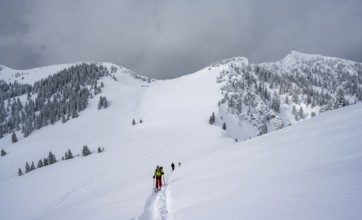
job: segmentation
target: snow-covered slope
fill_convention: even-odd
[[[361,131],[362,121],[356,119],[362,116],[362,105],[358,104],[326,113],[307,121],[258,137],[242,142],[236,142],[227,136],[242,131],[229,123],[227,131],[209,124],[208,118],[212,112],[222,113],[223,119],[217,118],[217,124],[234,119],[232,114],[220,110],[218,103],[223,97],[220,89],[226,84],[217,80],[230,62],[238,63],[240,68],[247,68],[248,62],[243,58],[237,58],[203,69],[193,74],[171,80],[148,82],[142,77],[122,71],[120,67],[111,75],[101,79],[104,84],[102,92],[89,101],[87,108],[79,113],[79,117],[63,123],[59,121],[35,131],[29,136],[11,144],[10,133],[0,139],[0,145],[8,154],[0,158],[0,207],[1,219],[130,219],[348,219],[357,219],[361,217],[362,193],[362,175],[358,168],[362,165]],[[81,154],[83,145],[87,145],[94,153],[86,157],[77,157],[34,170],[21,176],[17,176],[18,168],[24,168],[25,162],[37,161],[47,156],[50,150],[60,159],[69,148],[75,154]],[[166,184],[160,193],[153,193],[153,173],[156,165],[164,166]],[[98,110],[99,96],[106,96],[109,104],[108,108]],[[54,73],[53,69],[38,78],[31,73],[26,81],[30,83]],[[173,172],[169,171],[171,162],[183,164]],[[98,147],[105,148],[103,153],[95,153]],[[134,126],[130,123],[134,120],[138,123]],[[4,73],[5,67],[0,73],[10,77]]]
[[[360,219],[362,215],[362,174],[360,170],[362,163],[361,133],[362,127],[362,121],[357,119],[362,117],[362,103],[353,106],[328,112],[318,117],[290,127],[240,143],[224,145],[225,149],[203,158],[190,162],[173,174],[168,187],[168,194],[171,206],[172,219],[319,219]]]

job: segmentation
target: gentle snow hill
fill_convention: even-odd
[[[237,142],[227,137],[225,131],[208,123],[210,114],[218,111],[218,102],[222,96],[220,90],[224,83],[217,83],[216,79],[226,65],[220,64],[180,78],[149,83],[134,78],[133,74],[120,68],[115,74],[116,80],[106,76],[100,80],[105,84],[102,92],[89,101],[88,107],[76,118],[64,123],[58,122],[35,131],[28,138],[22,138],[15,144],[10,144],[10,134],[0,140],[0,146],[9,153],[4,157],[0,157],[0,207],[1,219],[27,220],[64,219],[110,220],[115,219],[287,219],[360,219],[362,202],[362,175],[359,169],[362,164],[362,121],[357,119],[362,117],[362,104],[327,112],[310,120],[243,142]],[[25,162],[37,161],[47,156],[50,150],[60,159],[69,148],[75,154],[81,153],[82,145],[88,145],[94,152],[99,146],[105,148],[105,152],[99,154],[95,152],[87,157],[79,157],[37,169],[18,178],[17,171],[19,167],[24,168]],[[156,165],[164,166],[166,184],[160,193],[154,194],[152,176]],[[109,108],[97,110],[98,96],[106,96],[109,103]],[[29,73],[29,83],[55,73],[51,70],[38,78]],[[183,165],[171,173],[169,164],[181,161]],[[238,58],[234,61],[247,64],[246,59]],[[232,133],[238,132],[237,128],[229,127]],[[132,118],[138,123],[131,126]]]

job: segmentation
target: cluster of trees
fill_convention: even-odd
[[[91,154],[92,153],[86,144],[85,146],[84,144],[82,151],[82,156],[87,156]]]
[[[282,104],[288,104],[297,121],[308,117],[302,106],[311,110],[311,117],[315,117],[316,113],[313,109],[318,105],[321,112],[338,108],[343,107],[352,103],[362,100],[362,64],[355,63],[351,64],[347,61],[320,58],[302,62],[300,64],[285,68],[280,63],[242,66],[231,62],[227,63],[228,68],[222,71],[220,75],[217,79],[218,82],[225,82],[222,91],[224,97],[220,100],[219,105],[224,104],[228,107],[228,111],[239,116],[243,120],[245,120],[259,129],[260,133],[263,134],[268,132],[268,125],[271,125],[278,129],[285,125],[279,116]]]
[[[39,168],[53,164],[57,162],[56,156],[50,151],[48,155],[48,157],[41,159],[38,162],[37,167],[35,165],[33,161],[32,162],[30,166],[28,162],[26,162],[25,167],[25,173],[28,173],[36,169],[36,168]],[[21,168],[19,168],[18,171],[18,175],[21,176],[23,175],[23,172]]]
[[[213,111],[212,114],[209,119],[209,124],[211,124],[211,125],[215,123],[215,114]],[[223,130],[226,130],[227,128],[226,124],[227,123],[223,122],[222,127]]]
[[[63,155],[62,160],[66,160],[73,159],[74,158],[73,154],[69,148],[67,152],[66,150],[64,157]]]
[[[135,119],[133,117],[132,124],[132,125],[136,125],[137,124]],[[143,121],[142,119],[139,119],[139,122],[140,124],[144,122]]]
[[[3,80],[0,80],[0,103],[2,103],[6,100],[14,98],[32,92],[32,86],[28,84],[21,84],[16,81],[14,83],[10,82],[8,83]]]
[[[27,84],[11,83],[7,83],[4,81],[0,81],[0,139],[4,134],[21,130],[25,137],[31,134],[33,130],[38,129],[61,120],[64,124],[69,119],[78,117],[78,114],[87,107],[89,99],[103,91],[100,89],[105,85],[101,82],[98,86],[99,79],[104,76],[109,74],[107,68],[101,65],[83,63],[68,68],[39,81],[35,82],[33,86]],[[107,107],[107,101],[105,97],[101,97],[101,107]],[[20,101],[21,95],[26,95],[26,99],[25,103]]]
[[[56,156],[50,151],[48,157],[39,160],[37,165],[36,167],[33,161],[32,162],[30,166],[28,162],[26,162],[25,167],[25,173],[28,173],[38,168],[39,168],[53,164],[57,162]],[[62,160],[67,160],[72,159],[75,157],[69,148],[67,152],[66,150],[64,157],[63,155]],[[82,156],[87,156],[91,154],[92,152],[87,145],[84,145],[82,151]],[[18,175],[21,176],[24,174],[21,168],[19,168],[18,171]],[[100,153],[104,151],[104,148],[99,147],[98,149],[98,153]]]

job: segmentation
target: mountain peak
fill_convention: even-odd
[[[320,55],[308,54],[303,53],[296,51],[292,51],[284,57],[281,61],[283,63],[294,63],[305,60],[316,59],[324,57]]]

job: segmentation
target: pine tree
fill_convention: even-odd
[[[209,119],[209,124],[214,124],[215,122],[215,116],[214,112],[213,112]]]
[[[98,103],[98,110],[100,110],[103,106],[103,100],[101,95]]]
[[[103,97],[103,107],[106,108],[108,107],[108,102],[106,98],[107,97]]]
[[[99,146],[98,151],[99,154],[100,152],[101,154],[102,150]]]
[[[44,158],[43,161],[43,165],[45,166],[49,165],[49,163],[48,158]]]
[[[5,156],[7,154],[4,150],[3,148],[1,151],[1,156]]]
[[[82,152],[82,156],[87,156],[91,154],[90,150],[89,150],[88,146],[84,145],[86,146],[83,146]]]
[[[301,106],[299,111],[298,114],[298,115],[300,119],[304,119],[304,112],[302,106]]]
[[[294,91],[292,95],[292,101],[297,104],[299,103],[299,99],[298,95],[296,91]]]
[[[32,171],[36,169],[34,162],[32,160],[31,168],[30,166],[30,171]]]
[[[26,162],[25,169],[25,173],[27,173],[31,171],[30,168],[30,164],[29,166],[28,162]]]
[[[139,123],[143,123],[142,118],[141,120],[140,118]]]
[[[56,163],[57,161],[56,157],[53,153],[53,163]]]
[[[68,158],[69,159],[75,158],[74,157],[70,149],[68,149],[68,154],[67,152]]]
[[[18,140],[16,135],[14,131],[13,130],[12,137],[12,143],[16,143]]]
[[[336,99],[335,104],[337,109],[338,108],[344,107],[348,104],[346,104],[347,102],[344,97],[344,92],[342,88],[340,87],[339,87],[336,92]]]
[[[38,168],[44,167],[43,166],[43,160],[39,160],[37,167]]]
[[[22,170],[21,169],[20,167],[18,171],[18,176],[22,176],[23,174]]]
[[[52,164],[57,162],[56,159],[55,155],[50,151],[48,156],[48,160],[49,164]]]
[[[135,119],[132,120],[132,125],[136,125]]]
[[[227,129],[225,121],[222,126],[222,129],[225,130]]]

